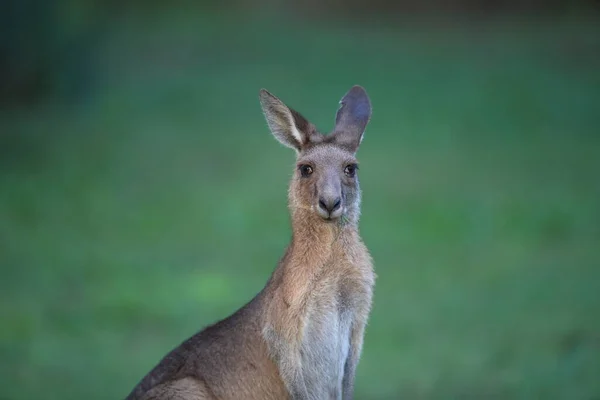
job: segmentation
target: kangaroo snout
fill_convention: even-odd
[[[341,211],[342,200],[340,196],[320,196],[317,209],[320,216],[327,219],[332,219],[336,218],[340,216],[342,212]]]

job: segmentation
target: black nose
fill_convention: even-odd
[[[341,203],[341,199],[340,197],[334,198],[328,198],[326,199],[321,197],[319,201],[319,206],[330,213],[336,210],[340,207]]]

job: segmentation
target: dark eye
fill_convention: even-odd
[[[344,170],[344,173],[349,177],[354,177],[357,169],[358,169],[358,166],[355,164],[351,164],[347,166],[346,166]]]
[[[313,168],[309,165],[305,164],[299,166],[300,174],[301,172],[302,177],[306,177],[310,176],[313,172]]]

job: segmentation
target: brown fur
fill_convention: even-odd
[[[266,91],[261,92],[261,104],[275,138],[298,152],[298,164],[312,164],[314,171],[308,178],[296,171],[290,185],[289,200],[293,231],[291,243],[264,289],[251,301],[231,316],[205,329],[183,343],[169,354],[134,388],[128,399],[224,400],[229,399],[352,399],[355,371],[361,353],[365,327],[370,310],[375,277],[370,256],[359,235],[358,226],[360,191],[357,178],[346,173],[345,167],[356,162],[354,157],[370,114],[370,104],[362,88],[354,87],[342,100],[334,133],[323,136],[298,113],[290,109]],[[341,203],[338,213],[318,210],[319,200],[328,196],[338,196]]]

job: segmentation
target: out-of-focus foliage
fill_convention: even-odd
[[[318,12],[274,0],[260,6],[240,0],[231,8],[214,3],[43,1],[10,2],[11,12],[2,14],[2,79],[0,134],[0,397],[8,399],[121,399],[164,354],[193,333],[239,308],[263,287],[290,237],[285,188],[293,167],[293,154],[270,137],[258,105],[258,90],[265,86],[324,130],[331,128],[338,100],[352,84],[364,85],[372,98],[374,114],[359,153],[364,201],[361,232],[373,255],[379,279],[357,380],[356,399],[594,399],[600,396],[600,179],[600,78],[600,25],[593,12],[527,13],[469,13],[458,15],[396,13],[395,5],[342,18],[331,2]]]
[[[24,102],[29,103],[50,92],[71,96],[84,89],[86,76],[89,72],[89,66],[85,64],[90,55],[89,50],[95,45],[93,34],[99,16],[95,11],[93,3],[88,1],[76,2],[41,1],[37,0],[9,0],[2,3],[0,15],[0,101],[5,105]]]
[[[191,9],[199,13],[217,10],[227,13],[243,13],[251,10],[255,13],[270,12],[277,10],[293,14],[322,18],[352,18],[376,17],[420,13],[445,13],[489,16],[498,13],[528,13],[532,15],[564,13],[580,13],[596,8],[598,3],[590,0],[512,0],[492,1],[470,0],[374,0],[366,2],[362,0],[308,0],[300,2],[290,2],[283,0],[236,0],[225,2],[215,0],[166,2],[153,0],[142,1],[134,0],[123,2],[112,0],[5,0],[0,7],[0,100],[1,104],[30,103],[51,93],[58,93],[61,97],[76,101],[86,97],[92,89],[91,77],[97,43],[100,35],[111,27],[106,26],[110,18],[130,12],[141,14],[159,14],[168,9],[179,8]]]

